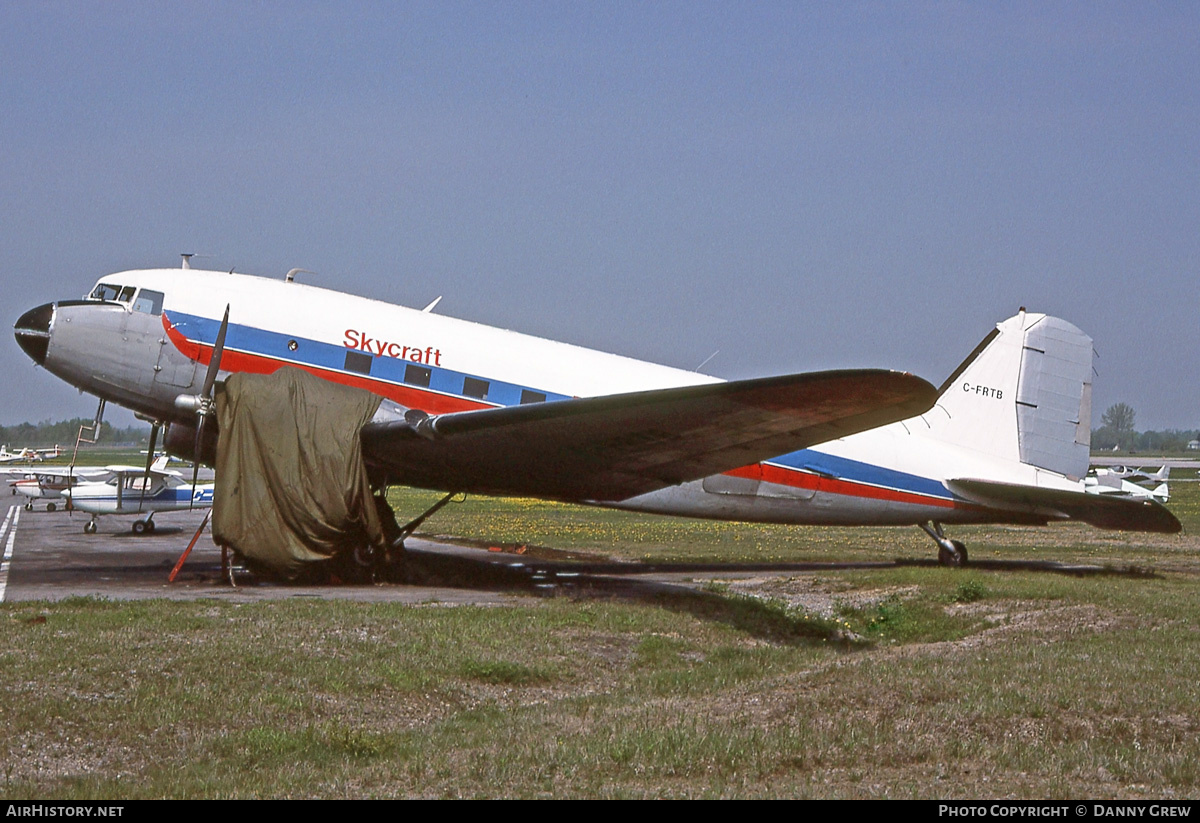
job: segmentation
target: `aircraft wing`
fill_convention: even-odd
[[[615,501],[733,469],[823,442],[918,415],[932,407],[938,393],[931,384],[910,374],[878,370],[809,373],[429,416],[410,409],[403,420],[369,423],[362,431],[364,455],[371,469],[391,483],[447,490],[568,500]]]
[[[1180,521],[1163,505],[1151,499],[1097,494],[1014,484],[978,479],[954,479],[945,483],[951,490],[972,501],[990,506],[1034,509],[1048,516],[1079,520],[1101,528],[1164,533],[1179,533],[1182,529]]]

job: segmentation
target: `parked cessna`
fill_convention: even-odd
[[[64,466],[51,471],[39,471],[31,472],[12,483],[14,493],[26,497],[25,509],[32,511],[35,500],[45,500],[47,512],[55,512],[59,501],[66,497],[63,492],[68,488],[83,482],[100,482],[109,476],[108,470],[94,467],[68,467]]]
[[[386,399],[360,436],[373,484],[579,501],[637,511],[718,519],[804,524],[918,525],[930,535],[944,564],[966,563],[966,548],[944,534],[945,523],[1037,523],[1075,519],[1105,528],[1178,532],[1179,521],[1158,502],[1086,493],[1093,349],[1091,339],[1065,320],[1022,311],[997,326],[938,389],[909,374],[873,370],[822,372],[731,382],[297,283],[297,281],[184,269],[128,271],[103,277],[84,299],[48,303],[24,313],[15,324],[16,340],[35,362],[80,389],[169,425],[168,449],[210,454],[214,381],[223,373],[270,373],[289,365],[334,382],[367,389]]]
[[[97,532],[97,519],[101,514],[137,515],[131,527],[132,533],[139,534],[155,531],[154,513],[211,507],[213,498],[214,484],[186,484],[178,472],[163,469],[156,464],[147,471],[143,467],[125,466],[109,466],[104,469],[110,476],[108,480],[79,483],[62,491],[74,509],[90,513],[92,517],[84,526],[84,533],[93,534]],[[160,460],[165,464],[165,456]]]

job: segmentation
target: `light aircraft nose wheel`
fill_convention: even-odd
[[[83,530],[85,534],[95,534],[97,530],[97,524],[93,521],[89,521],[84,525]]]
[[[33,509],[33,505],[31,500],[30,502],[26,502],[24,505],[24,509],[27,511],[32,511]]]

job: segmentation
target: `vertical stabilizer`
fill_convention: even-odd
[[[1022,462],[1079,479],[1086,474],[1089,462],[1093,341],[1073,325],[1056,317],[1022,312],[998,325],[941,387],[937,406],[925,416],[934,437],[999,458]]]

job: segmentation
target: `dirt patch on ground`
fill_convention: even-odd
[[[859,610],[873,607],[891,598],[903,599],[917,595],[919,586],[892,586],[867,589],[857,588],[847,581],[815,575],[775,576],[764,575],[742,579],[718,581],[733,593],[786,603],[790,608],[816,617],[832,618],[845,609]]]

